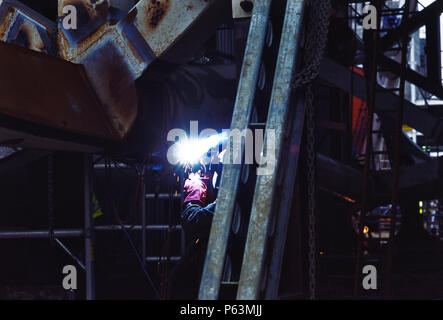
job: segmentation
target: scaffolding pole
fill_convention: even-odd
[[[84,157],[84,227],[85,256],[86,280],[86,300],[95,300],[95,271],[94,252],[93,245],[94,247],[93,220],[91,207],[92,191],[92,182],[91,175],[92,163],[92,159],[90,154],[85,154]]]
[[[146,188],[145,175],[143,172],[142,178],[142,182],[140,198],[141,202],[142,226],[142,249],[143,267],[146,268],[146,260],[147,254],[146,241],[147,234],[146,236],[147,216],[147,212],[146,203],[147,199],[146,192]]]
[[[49,238],[49,230],[22,230],[20,231],[0,231],[0,240],[13,239],[44,239]],[[54,232],[54,238],[77,238],[84,237],[85,233],[83,229],[55,229]],[[148,231],[163,231],[171,229],[173,231],[182,231],[183,229],[181,225],[173,226],[171,227],[167,225],[148,225],[144,227]],[[107,231],[119,231],[123,230],[123,227],[128,228],[132,226],[109,225],[104,226],[94,226],[93,229],[95,232],[100,231],[100,232]],[[144,228],[138,224],[131,229],[126,231],[140,231]]]

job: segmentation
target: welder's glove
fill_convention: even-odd
[[[202,206],[206,205],[207,186],[205,182],[205,179],[200,177],[199,173],[191,173],[185,183],[184,188],[185,192],[187,195],[184,202],[185,204],[192,201],[199,202]]]

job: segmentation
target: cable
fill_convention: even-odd
[[[120,218],[117,210],[114,211],[114,215],[116,220],[120,226],[124,229],[130,230],[134,228],[137,222],[137,218],[138,206],[137,200],[139,195],[139,189],[142,178],[145,176],[145,165],[143,165],[143,169],[141,175],[136,167],[137,175],[137,180],[134,198],[134,209],[135,213],[133,216],[133,223],[128,227],[124,225],[130,223],[124,223]]]

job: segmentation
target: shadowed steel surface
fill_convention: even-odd
[[[362,100],[367,102],[366,82],[364,77],[354,73],[353,78],[351,76],[351,70],[335,62],[326,56],[321,65],[319,77],[326,82],[331,84],[347,92],[352,94]],[[418,107],[405,99],[404,122],[430,138],[435,139],[443,130],[443,125],[437,117],[423,108]],[[375,107],[379,110],[385,111],[390,109],[398,103],[398,96],[394,93],[386,91],[382,91],[382,87],[377,86],[377,96]],[[393,125],[393,122],[388,125]]]
[[[87,77],[83,66],[73,64],[48,55],[30,50],[10,44],[0,42],[0,68],[1,72],[0,81],[0,114],[9,116],[71,132],[111,140],[117,140],[119,136],[112,126],[110,121],[105,115],[104,107],[101,103],[93,90]]]
[[[215,213],[212,225],[201,283],[199,295],[200,300],[218,299],[221,277],[225,258],[230,227],[231,227],[233,210],[239,182],[241,168],[241,164],[225,164],[223,170]],[[247,129],[249,124],[263,50],[270,11],[271,4],[271,0],[260,0],[255,3],[240,79],[232,121],[231,128],[231,132],[236,129],[242,131]],[[241,154],[245,154],[243,144]]]
[[[267,163],[261,166],[269,166],[273,169],[271,173],[258,176],[254,196],[247,240],[240,277],[237,299],[242,300],[258,299],[259,295],[265,257],[265,251],[268,238],[268,227],[271,215],[272,203],[274,197],[281,147],[283,139],[291,88],[291,83],[295,65],[295,58],[299,44],[299,39],[302,14],[305,0],[288,0],[285,17],[274,83],[266,127],[265,145],[273,147],[274,141],[269,140],[269,130],[275,130],[275,158],[269,157]]]

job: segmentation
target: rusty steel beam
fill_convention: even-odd
[[[131,66],[131,62],[135,63],[135,67],[138,67],[140,59],[136,59],[129,51],[126,45],[119,45],[121,38],[117,29],[113,28],[112,32],[108,32],[101,37],[90,49],[74,59],[73,62],[84,65],[87,75],[94,90],[102,103],[105,107],[106,115],[110,120],[115,131],[117,131],[121,138],[125,137],[131,128],[136,118],[138,110],[138,97],[135,82],[138,75]]]
[[[58,44],[59,56],[66,60],[72,61],[84,51],[97,41],[107,32],[108,22],[109,4],[107,0],[92,1],[88,0],[58,0],[58,20],[57,22],[59,31],[57,40]],[[65,16],[63,9],[68,6],[72,6],[76,8],[77,25],[77,29],[65,29],[63,23]]]
[[[56,49],[54,41],[57,29],[55,23],[42,16],[33,10],[27,7],[16,0],[0,0],[0,41],[6,42],[25,47],[35,51],[41,52],[52,55],[55,55]]]
[[[120,21],[111,21],[109,14],[109,2],[105,0],[98,1],[84,0],[59,0],[59,27],[58,46],[60,56],[67,60],[84,65],[91,83],[100,99],[105,106],[113,126],[120,134],[122,138],[128,133],[136,118],[138,102],[135,82],[155,59],[161,59],[176,63],[182,63],[187,61],[193,52],[192,48],[199,47],[215,29],[219,21],[219,10],[225,6],[224,1],[180,0],[162,0],[154,1],[142,0]],[[77,30],[64,30],[63,25],[63,7],[69,5],[76,7],[79,21]]]
[[[154,59],[161,59],[175,63],[183,63],[188,61],[194,53],[194,48],[198,48],[215,31],[217,26],[221,21],[226,6],[223,0],[212,1],[198,0],[159,0],[154,2],[147,0],[142,0],[120,21],[112,21],[109,16],[109,2],[104,0],[98,1],[93,4],[91,0],[59,0],[59,29],[58,44],[60,57],[67,60],[78,63],[83,63],[92,56],[97,56],[99,50],[106,46],[111,50],[117,52],[126,64],[116,63],[118,69],[126,69],[133,79],[138,79]],[[79,19],[79,30],[65,30],[62,24],[64,16],[63,7],[69,5],[76,6]]]
[[[199,0],[141,0],[127,14],[123,20],[113,21],[109,14],[109,2],[105,0],[96,1],[86,0],[59,0],[59,17],[58,22],[59,32],[58,41],[60,56],[66,60],[75,61],[80,61],[95,50],[96,42],[101,42],[107,33],[111,33],[116,46],[120,46],[122,51],[126,51],[139,61],[129,61],[136,77],[138,77],[154,59],[158,58],[177,63],[186,62],[193,53],[193,48],[198,48],[215,29],[226,11],[227,6],[224,0],[211,1]],[[67,30],[63,28],[63,19],[67,15],[63,13],[63,8],[69,5],[76,7],[78,18],[78,30]]]
[[[214,31],[224,16],[227,6],[225,0],[160,0],[154,1],[142,0],[118,21],[114,20],[110,12],[109,0],[58,0],[59,7],[57,23],[51,22],[16,0],[0,0],[0,41],[19,45],[48,54],[53,54],[67,61],[83,65],[86,73],[78,71],[74,78],[82,78],[79,86],[85,85],[93,90],[94,99],[90,101],[82,101],[83,105],[72,105],[57,109],[58,116],[69,119],[70,124],[61,126],[68,131],[86,133],[91,136],[115,140],[124,138],[133,126],[138,112],[138,98],[135,82],[155,59],[161,59],[175,63],[187,62],[200,47]],[[0,105],[0,114],[5,114],[24,120],[53,127],[60,128],[60,119],[51,119],[51,104],[36,104],[41,99],[51,100],[51,97],[32,99],[35,94],[39,96],[50,94],[47,89],[38,94],[33,89],[25,94],[29,99],[29,105],[24,105],[24,97],[20,98],[19,108],[14,107],[13,101],[18,87],[7,86],[12,90],[3,96],[9,103]],[[68,30],[63,27],[64,12],[63,8],[69,5],[75,6],[77,13],[77,30]],[[73,108],[82,109],[91,104],[100,106],[92,109],[99,112],[98,119],[93,120],[85,113],[72,114]],[[45,83],[47,76],[53,77],[57,72],[50,70],[49,75],[40,68],[39,82]],[[85,97],[77,97],[75,92],[67,89],[77,102]],[[94,125],[102,129],[105,121],[107,125],[107,130],[91,130]],[[7,81],[7,73],[1,73],[5,78],[0,81]],[[66,78],[61,71],[59,81]],[[48,62],[39,57],[40,62],[44,64]],[[70,75],[73,69],[66,66]],[[87,122],[91,127],[84,131]],[[34,61],[33,68],[37,68],[38,63]],[[13,72],[20,72],[20,67]],[[97,125],[93,121],[102,122]],[[65,109],[66,114],[60,114]],[[30,77],[37,80],[35,75]],[[48,81],[53,83],[53,78]]]
[[[129,14],[127,20],[131,17],[133,26],[140,34],[146,42],[147,45],[157,58],[176,63],[183,63],[188,61],[199,47],[206,41],[227,14],[227,1],[221,0],[210,1],[194,0],[160,0],[153,4],[153,2],[148,0],[142,0],[137,5]]]
[[[19,50],[20,64],[15,64],[19,60],[12,61],[14,48],[2,46],[4,60],[0,62],[9,64],[2,71],[9,69],[9,73],[2,72],[3,77],[0,82],[5,84],[0,105],[0,113],[16,118],[67,131],[110,140],[120,140],[127,134],[136,118],[138,101],[134,82],[135,77],[129,77],[125,71],[126,60],[118,50],[109,50],[109,41],[97,41],[100,46],[94,51],[94,55],[86,57],[81,61],[72,61],[81,63],[87,68],[76,68],[72,65],[50,60],[43,56],[37,56]],[[56,44],[57,24],[48,20],[16,0],[0,0],[0,40],[48,54],[56,54]],[[76,40],[88,39],[90,31],[107,21],[107,7],[99,6],[103,1],[98,1],[94,6],[97,10],[98,21],[95,20],[83,27],[83,14],[90,14],[90,8],[82,10],[77,1],[78,24],[82,27],[72,32],[71,37]],[[22,84],[11,80],[9,74],[20,76]],[[59,56],[66,58],[61,50]],[[62,28],[61,35],[68,31]],[[62,2],[63,7],[69,3]]]
[[[129,132],[135,120],[138,110],[138,101],[135,80],[139,77],[146,66],[142,58],[135,54],[131,42],[124,38],[120,28],[114,22],[109,20],[109,2],[105,0],[96,1],[84,0],[59,0],[58,19],[58,36],[57,41],[59,57],[75,63],[84,65],[88,77],[101,102],[105,107],[106,115],[110,120],[114,128],[122,138]],[[63,27],[63,21],[65,17],[62,9],[68,5],[75,6],[77,13],[77,30],[68,30]]]

